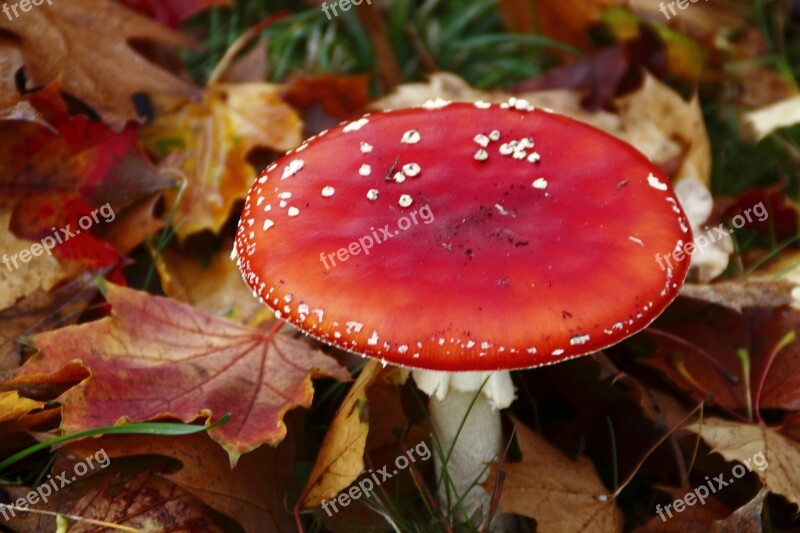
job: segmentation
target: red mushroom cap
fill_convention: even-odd
[[[675,298],[689,269],[688,257],[678,261],[668,256],[693,240],[688,222],[666,178],[651,162],[630,146],[594,128],[556,114],[531,108],[524,99],[500,105],[436,102],[421,109],[409,109],[369,115],[313,137],[268,168],[250,190],[239,225],[235,250],[246,282],[277,314],[311,335],[344,349],[409,367],[454,371],[511,369],[550,364],[608,347],[644,328]]]

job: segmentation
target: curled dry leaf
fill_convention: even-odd
[[[798,95],[770,105],[760,109],[749,112],[744,116],[745,124],[750,128],[753,135],[759,140],[767,136],[778,129],[794,125],[800,123],[800,95]]]
[[[47,85],[62,75],[64,91],[89,104],[115,131],[121,131],[128,121],[140,120],[133,105],[132,96],[137,93],[159,94],[164,93],[188,97],[195,91],[190,85],[152,63],[134,50],[129,42],[136,39],[175,46],[188,46],[193,43],[186,37],[110,0],[71,0],[63,2],[52,2],[24,13],[24,21],[0,16],[0,29],[10,32],[20,38],[27,74],[34,85]]]
[[[356,479],[364,469],[364,456],[369,428],[367,389],[380,373],[380,367],[377,361],[371,359],[364,368],[343,401],[330,425],[304,490],[305,498],[302,503],[308,508],[319,506],[323,500],[328,500],[334,497]]]
[[[281,100],[278,88],[270,84],[249,83],[236,85],[218,84],[206,89],[201,102],[186,102],[166,111],[142,130],[141,140],[150,152],[160,157],[166,156],[165,149],[175,149],[185,157],[181,169],[188,179],[181,197],[174,192],[166,195],[168,211],[178,201],[176,212],[177,234],[180,238],[205,230],[219,231],[227,219],[233,204],[245,196],[256,177],[256,171],[246,159],[251,149],[261,147],[283,152],[298,145],[301,140],[302,124],[297,114]]]
[[[747,307],[764,307],[769,308],[789,305],[795,302],[791,292],[798,286],[787,280],[775,280],[759,278],[746,278],[730,281],[726,281],[709,284],[685,284],[681,290],[681,295],[690,298],[726,307],[738,312]]]
[[[189,422],[203,416],[215,421],[229,411],[234,416],[230,422],[211,431],[212,437],[226,449],[234,466],[241,455],[265,443],[276,444],[287,434],[282,415],[296,406],[309,406],[313,396],[312,377],[329,376],[348,381],[350,375],[332,359],[302,342],[282,335],[269,334],[206,314],[172,300],[109,284],[104,292],[114,314],[107,318],[38,335],[33,339],[41,353],[22,368],[18,376],[29,384],[76,362],[90,371],[92,375],[62,395],[63,411],[62,430],[69,432],[114,424],[122,420],[139,421],[170,417]]]
[[[740,462],[758,476],[765,488],[770,492],[784,496],[788,501],[796,505],[800,505],[800,482],[794,474],[800,469],[800,443],[784,435],[784,432],[796,432],[800,419],[796,414],[787,420],[782,428],[772,428],[714,418],[704,420],[702,425],[696,424],[686,427],[691,431],[698,433],[714,452],[721,454],[726,460]],[[768,466],[761,468],[754,464],[752,458],[761,452]]]
[[[497,474],[502,469],[506,474],[499,503],[501,512],[514,513],[537,520],[537,531],[542,533],[569,531],[617,532],[623,531],[623,514],[609,495],[609,491],[603,484],[590,460],[584,456],[573,460],[551,445],[543,437],[516,421],[516,435],[523,457],[521,462],[496,464],[491,465],[491,476],[482,486],[492,494]]]

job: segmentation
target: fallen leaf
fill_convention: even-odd
[[[65,479],[69,484],[52,493],[44,503],[41,499],[28,507],[32,509],[83,518],[70,523],[69,532],[79,533],[99,531],[98,525],[84,520],[95,520],[134,528],[139,531],[198,531],[223,532],[223,526],[208,506],[175,484],[164,478],[162,472],[170,466],[166,460],[140,459],[115,461],[103,468],[99,460],[92,462],[94,470],[83,464],[89,471],[88,475]],[[16,510],[4,510],[10,515],[17,515],[7,523],[18,533],[36,533],[44,531],[62,531],[56,527],[56,516],[32,512],[23,514]],[[53,467],[53,473],[72,472],[82,459],[77,456],[67,460],[58,460]],[[27,487],[19,488],[9,487],[8,491],[12,499],[18,501],[26,496],[32,489]],[[101,453],[95,447],[87,455]],[[64,485],[54,479],[53,483]]]
[[[761,489],[749,502],[732,512],[718,503],[716,499],[708,499],[703,506],[699,504],[685,507],[683,511],[670,517],[662,510],[663,519],[657,516],[648,521],[644,526],[635,530],[635,533],[681,533],[687,531],[706,531],[710,533],[762,533],[762,522],[761,515],[767,491]],[[688,493],[685,489],[675,489],[675,498],[681,498]]]
[[[262,447],[242,457],[236,467],[231,469],[227,455],[214,441],[204,434],[186,436],[176,437],[141,435],[117,436],[105,436],[99,439],[83,440],[67,446],[70,452],[85,456],[101,448],[112,458],[142,455],[162,455],[179,460],[183,465],[178,471],[161,472],[156,475],[197,498],[210,507],[235,519],[249,532],[270,532],[289,531],[294,525],[291,515],[286,509],[285,494],[290,488],[293,480],[295,459],[294,442],[289,437],[276,447]]]
[[[370,75],[343,75],[321,74],[313,77],[303,76],[296,76],[287,81],[282,90],[282,95],[286,102],[296,109],[306,110],[314,106],[320,106],[327,115],[339,121],[347,119],[362,112],[369,100],[368,84],[370,79]]]
[[[54,289],[39,288],[28,294],[16,304],[0,312],[0,380],[5,373],[17,369],[21,361],[21,356],[17,340],[23,336],[31,336],[40,332],[65,326],[75,322],[97,292],[93,273],[84,273],[73,280]]]
[[[189,46],[193,43],[186,37],[110,0],[71,0],[67,2],[51,2],[21,14],[25,21],[0,17],[0,28],[16,35],[20,39],[28,75],[34,84],[44,86],[63,76],[64,90],[88,104],[116,131],[121,131],[128,121],[140,121],[131,98],[135,93],[158,94],[169,94],[189,97],[195,92],[189,84],[155,65],[135,51],[129,44],[131,40],[142,40],[176,46]]]
[[[165,249],[155,260],[164,293],[180,302],[187,303],[198,309],[213,315],[220,316],[239,322],[248,323],[255,318],[257,322],[275,318],[273,313],[252,296],[252,292],[244,282],[236,262],[230,260],[229,251],[232,247],[232,242],[228,242],[206,262],[195,260],[173,249]]]
[[[792,474],[800,469],[800,443],[788,438],[781,433],[782,428],[770,428],[753,424],[748,424],[715,418],[704,419],[702,425],[696,424],[686,427],[691,431],[699,433],[713,451],[720,454],[728,461],[736,461],[752,468],[747,468],[757,475],[766,489],[770,492],[784,496],[788,501],[796,505],[800,505],[800,481]],[[767,466],[761,468],[751,459],[758,453],[762,454]],[[798,425],[797,417],[792,421],[786,421],[790,424]]]
[[[11,217],[11,212],[0,210],[0,228],[4,228],[0,235],[0,262],[0,288],[0,311],[12,306],[17,302],[39,290],[48,292],[59,283],[78,273],[62,267],[49,250],[40,243],[16,238],[8,229]]]
[[[516,426],[516,437],[523,457],[521,462],[496,464],[491,465],[491,475],[482,485],[489,493],[493,493],[496,476],[500,470],[506,472],[499,503],[501,512],[517,514],[536,519],[537,529],[540,533],[571,531],[621,532],[623,528],[623,514],[609,495],[609,491],[603,484],[590,460],[583,456],[574,461],[551,445],[542,437],[517,421]]]
[[[696,95],[688,103],[676,92],[647,72],[641,89],[616,101],[621,119],[624,124],[633,125],[648,121],[656,125],[659,131],[668,139],[679,142],[685,156],[679,169],[671,176],[676,180],[692,177],[698,179],[708,187],[710,182],[711,162],[711,148],[699,99]],[[640,143],[630,142],[640,150]],[[653,151],[642,150],[647,155]]]
[[[746,307],[777,307],[791,304],[794,300],[791,293],[797,286],[792,282],[785,280],[774,280],[759,278],[746,278],[707,284],[694,284],[688,283],[683,286],[680,292],[682,296],[722,306],[740,312]]]
[[[681,298],[645,332],[656,343],[656,351],[648,361],[682,389],[691,391],[693,400],[698,402],[711,393],[711,403],[746,414],[752,410],[755,416],[760,416],[760,410],[769,408],[795,410],[800,408],[800,341],[784,342],[792,332],[800,338],[800,313],[789,308],[768,308],[744,307],[741,313],[691,300]],[[742,357],[749,362],[749,381],[743,369]]]
[[[129,253],[148,237],[154,234],[165,226],[165,221],[154,215],[156,207],[162,196],[157,193],[139,201],[115,217],[115,221],[99,229],[103,240],[111,244],[118,253],[122,255]]]
[[[16,120],[33,122],[46,127],[46,123],[33,106],[23,98],[18,89],[16,77],[24,65],[22,53],[18,43],[10,39],[0,37],[0,120]]]
[[[535,7],[534,11],[538,30],[544,35],[561,42],[570,44],[582,50],[587,51],[593,48],[590,38],[590,28],[600,22],[603,10],[611,7],[615,7],[623,4],[625,0],[534,0]]]
[[[256,176],[256,171],[246,159],[249,152],[257,146],[283,152],[298,145],[301,141],[302,124],[296,113],[280,99],[278,87],[269,84],[249,83],[233,85],[220,84],[211,86],[205,90],[202,102],[187,102],[167,111],[142,130],[141,140],[151,153],[162,158],[172,151],[185,155],[181,169],[187,177],[186,187],[179,197],[174,191],[166,195],[168,211],[177,202],[176,214],[177,234],[181,239],[205,229],[217,233],[227,219],[235,202],[245,197]]]
[[[8,392],[0,392],[0,423],[18,419],[31,411],[43,407],[45,403],[18,396],[18,391],[10,391]]]
[[[62,430],[69,433],[128,420],[140,421],[171,417],[190,422],[200,417],[217,420],[228,411],[234,416],[230,422],[209,432],[213,438],[226,449],[234,466],[241,455],[265,443],[276,444],[287,434],[282,415],[296,406],[309,406],[313,397],[312,377],[329,376],[348,381],[350,375],[332,359],[302,342],[283,335],[269,334],[200,312],[184,304],[107,283],[105,295],[114,312],[111,317],[38,335],[33,340],[41,353],[30,360],[20,371],[18,379],[26,378],[30,381],[57,372],[74,361],[91,371],[91,376],[62,396],[63,410]]]
[[[325,500],[329,500],[351,484],[364,471],[364,456],[369,428],[368,402],[366,389],[371,385],[380,373],[380,366],[377,361],[370,360],[364,368],[346,396],[329,426],[313,468],[303,491],[305,498],[302,504],[307,508],[317,507]]]

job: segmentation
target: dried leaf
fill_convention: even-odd
[[[172,249],[165,249],[156,260],[156,266],[160,275],[162,287],[167,295],[181,302],[185,302],[207,313],[244,323],[248,323],[255,318],[266,320],[274,318],[273,313],[252,296],[252,292],[244,282],[236,262],[230,260],[228,249],[232,249],[232,243],[228,243],[210,259],[209,265],[193,259]]]
[[[18,338],[65,326],[75,322],[97,292],[92,273],[85,273],[68,283],[52,290],[40,288],[29,294],[15,305],[0,311],[0,378],[5,372],[16,370],[21,360],[17,344]]]
[[[767,491],[761,490],[748,502],[731,513],[729,508],[724,508],[727,513],[717,508],[723,505],[714,503],[718,500],[707,500],[705,505],[699,505],[688,506],[681,512],[669,517],[662,511],[663,519],[658,516],[653,518],[640,528],[636,529],[634,533],[682,533],[686,531],[707,531],[711,533],[761,533],[762,529],[761,515]],[[676,496],[681,498],[687,493],[685,489],[676,489]]]
[[[140,455],[163,455],[179,460],[183,465],[179,470],[155,474],[202,501],[210,507],[235,519],[248,531],[270,532],[289,531],[293,525],[292,517],[286,510],[284,497],[292,485],[295,460],[294,443],[289,437],[277,447],[263,447],[242,457],[236,468],[231,469],[227,455],[204,433],[188,436],[174,437],[135,435],[127,436],[109,436],[77,442],[68,446],[70,451],[84,456],[101,448],[112,458]]]
[[[0,120],[14,120],[34,122],[45,127],[46,122],[31,104],[23,99],[17,88],[16,79],[18,72],[24,64],[20,47],[15,41],[5,38],[0,38]]]
[[[275,444],[285,436],[286,429],[281,417],[294,406],[309,406],[313,397],[312,376],[332,376],[346,381],[350,375],[332,359],[300,341],[281,335],[272,335],[206,314],[172,300],[108,284],[104,295],[114,310],[111,317],[38,335],[34,340],[41,353],[22,368],[19,376],[30,381],[43,374],[56,373],[71,362],[77,362],[91,371],[91,377],[62,395],[63,411],[62,429],[67,432],[113,424],[121,420],[148,420],[173,416],[188,423],[202,416],[214,421],[230,411],[234,417],[228,424],[210,431],[213,438],[227,450],[234,466],[240,455],[266,443]]]
[[[779,307],[793,303],[792,291],[796,288],[795,284],[785,280],[774,280],[758,278],[747,278],[728,281],[724,281],[711,284],[685,284],[681,290],[681,295],[686,297],[726,307],[740,313],[744,307]]]
[[[796,505],[800,505],[800,482],[794,474],[800,467],[800,443],[786,437],[777,429],[714,418],[703,420],[702,427],[698,423],[686,428],[698,434],[711,446],[713,452],[720,453],[727,461],[737,461],[747,466],[753,463],[752,459],[756,454],[763,453],[767,466],[763,468],[753,465],[752,470],[759,478],[766,489],[773,493],[784,496],[788,501]]]
[[[68,479],[69,484],[51,494],[46,503],[41,500],[30,506],[31,509],[47,511],[131,527],[141,531],[199,531],[220,532],[224,531],[214,513],[198,499],[163,477],[162,471],[169,466],[163,461],[149,459],[115,461],[105,468],[99,468],[98,461],[93,461],[94,470],[89,470],[89,475]],[[16,517],[8,522],[19,533],[36,533],[44,531],[57,531],[55,516],[37,513],[22,514],[15,510]],[[69,533],[86,533],[99,531],[98,525],[83,521],[75,521],[70,524]],[[72,472],[79,459],[74,457],[70,462],[62,460],[55,463],[53,473]],[[17,499],[24,498],[31,488],[8,488],[11,498]],[[99,452],[95,446],[86,455]]]
[[[513,513],[536,519],[538,531],[542,533],[569,531],[622,532],[623,526],[623,515],[598,476],[591,461],[583,456],[574,461],[552,446],[542,437],[523,425],[516,422],[516,435],[523,457],[520,463],[492,464],[492,474],[483,485],[491,494],[497,473],[502,469],[506,474],[499,503],[501,512]]]
[[[343,401],[330,425],[304,490],[306,496],[303,503],[306,508],[318,507],[323,501],[334,497],[356,479],[364,469],[364,456],[369,428],[369,420],[367,412],[368,401],[366,389],[374,382],[380,371],[380,366],[374,359],[366,365]]]
[[[43,407],[45,403],[18,396],[18,391],[10,391],[8,392],[0,392],[0,423],[18,419],[31,411]]]
[[[8,230],[12,213],[0,210],[0,228],[4,228],[0,235],[0,262],[0,288],[0,310],[6,309],[14,305],[18,301],[40,290],[48,293],[55,285],[78,273],[62,267],[52,255],[51,251],[39,243],[17,238]]]
[[[72,0],[63,2],[49,2],[22,14],[23,20],[0,17],[0,29],[7,30],[20,38],[27,71],[32,83],[45,86],[63,75],[64,91],[88,103],[115,131],[121,131],[128,121],[140,120],[131,99],[135,93],[170,94],[190,97],[194,92],[190,85],[150,62],[131,48],[129,42],[136,39],[176,46],[188,46],[192,44],[188,38],[110,0]]]
[[[246,158],[252,148],[261,147],[283,152],[300,144],[302,124],[296,113],[280,99],[278,88],[268,84],[251,83],[234,85],[215,85],[206,89],[202,102],[188,102],[168,111],[142,130],[141,140],[150,152],[162,158],[177,146],[176,152],[185,156],[181,169],[188,178],[176,212],[177,234],[180,238],[205,230],[218,232],[227,219],[234,203],[245,196],[256,177],[256,172]],[[166,194],[168,211],[178,199],[175,193]]]

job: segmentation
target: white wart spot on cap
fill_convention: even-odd
[[[370,153],[373,151],[373,146],[366,142],[361,142],[360,145],[360,149],[363,154]]]
[[[488,109],[490,108],[492,104],[488,102],[482,101],[478,101],[474,103],[475,107],[481,109]]]
[[[654,188],[658,190],[665,191],[667,190],[667,185],[661,182],[657,177],[650,173],[647,179],[649,185]]]
[[[322,189],[322,193],[321,191],[322,196],[327,198],[332,197],[335,193],[335,188],[331,186],[327,186]]]
[[[415,177],[419,175],[421,171],[421,166],[416,163],[409,163],[402,167],[403,174],[409,177]]]
[[[586,334],[584,335],[576,335],[572,337],[571,336],[570,343],[572,345],[580,345],[584,344],[590,340],[590,335]]]
[[[294,175],[301,170],[304,166],[304,160],[300,159],[295,159],[288,164],[285,168],[281,179],[286,179]]]
[[[485,161],[488,159],[489,155],[487,151],[483,149],[480,149],[475,152],[474,159],[477,161]]]
[[[345,132],[349,132],[356,131],[360,129],[370,121],[366,118],[362,118],[352,122],[345,126],[343,130]]]
[[[360,168],[358,173],[362,176],[366,176],[370,175],[371,171],[371,166],[367,164],[363,164]]]
[[[273,221],[269,219],[265,219],[263,226],[263,230],[265,231],[274,226],[274,222]]]
[[[367,193],[367,199],[373,201],[377,200],[379,195],[379,191],[376,189],[370,189]]]
[[[300,212],[298,208],[294,207],[289,207],[287,213],[289,217],[294,217],[298,216]]]
[[[421,136],[417,130],[409,130],[404,133],[401,139],[401,143],[408,144],[416,144],[421,140]]]
[[[411,206],[413,202],[413,198],[409,195],[408,194],[404,194],[400,196],[398,203],[401,207],[407,207]]]
[[[540,190],[544,190],[547,188],[548,184],[547,180],[545,178],[541,177],[537,179],[532,183],[532,187]]]

